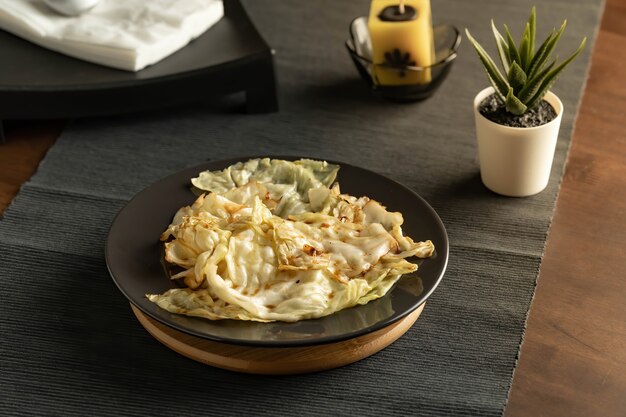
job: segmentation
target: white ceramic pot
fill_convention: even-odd
[[[478,108],[483,99],[494,93],[494,89],[490,87],[479,92],[474,100],[474,109],[481,177],[485,186],[495,192],[506,196],[521,197],[533,195],[542,191],[547,186],[549,178],[563,112],[563,105],[559,98],[551,92],[547,93],[544,99],[553,106],[557,114],[556,118],[548,123],[537,127],[527,128],[508,127],[492,122],[479,113]]]

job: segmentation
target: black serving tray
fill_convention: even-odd
[[[251,113],[273,112],[278,110],[273,59],[273,51],[257,31],[239,0],[224,0],[225,17],[202,35],[180,50],[156,64],[137,72],[119,70],[79,60],[38,46],[4,31],[0,31],[0,142],[4,139],[2,121],[9,119],[37,119],[70,118],[133,112],[196,102],[207,98],[245,91],[247,111]]]

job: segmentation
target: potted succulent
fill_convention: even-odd
[[[539,47],[535,49],[536,11],[533,7],[520,42],[516,45],[507,26],[503,25],[505,37],[498,31],[492,19],[492,28],[503,72],[501,72],[491,57],[466,28],[466,35],[476,51],[487,73],[491,86],[478,93],[474,100],[474,109],[481,175],[482,180],[486,187],[497,193],[508,196],[529,196],[540,192],[547,186],[563,111],[563,104],[556,95],[549,90],[558,76],[568,64],[576,58],[585,46],[586,37],[571,56],[559,64],[551,56],[566,26],[565,20],[559,30],[554,29]]]

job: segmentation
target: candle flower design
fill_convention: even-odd
[[[389,66],[398,70],[398,74],[401,78],[406,76],[406,66],[416,66],[416,62],[413,60],[411,60],[411,56],[409,52],[403,54],[397,47],[391,52],[385,52],[385,64]]]

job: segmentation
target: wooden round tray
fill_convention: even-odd
[[[300,374],[326,370],[346,365],[365,358],[383,349],[399,338],[414,324],[424,308],[424,304],[404,318],[375,332],[341,342],[301,347],[277,348],[264,348],[234,345],[210,341],[175,330],[152,319],[131,304],[132,310],[144,328],[161,343],[184,356],[208,365],[233,371],[248,373],[274,375]]]

